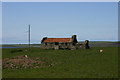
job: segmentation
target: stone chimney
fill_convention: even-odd
[[[47,40],[47,37],[44,37],[41,41],[42,44],[46,38]]]
[[[77,42],[77,40],[76,35],[72,35],[72,40],[74,46]]]
[[[72,38],[75,39],[76,39],[76,35],[72,35]]]

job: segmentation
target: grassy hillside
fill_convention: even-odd
[[[26,48],[4,49],[3,50],[3,59],[8,58],[15,56],[28,55],[28,57],[33,58],[41,57],[45,57],[50,59],[55,63],[57,63],[53,66],[45,67],[34,69],[3,69],[3,78],[117,78],[118,76],[118,53],[118,48],[116,47],[94,47],[88,50],[44,50],[37,48],[32,48],[30,49]],[[99,50],[102,49],[104,50],[103,53],[100,53]]]

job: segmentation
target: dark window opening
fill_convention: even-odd
[[[66,47],[68,43],[65,43]]]
[[[58,45],[60,43],[56,42],[55,41],[55,45]]]
[[[44,44],[47,45],[47,43]]]
[[[77,44],[73,42],[72,45],[73,45]]]

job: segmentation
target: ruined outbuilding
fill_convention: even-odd
[[[72,37],[70,38],[50,38],[44,37],[41,41],[41,47],[44,49],[68,49],[73,50],[80,49],[84,48],[82,49],[89,49],[89,41],[87,40],[84,41],[86,42],[80,43],[77,41],[76,35],[72,35]]]

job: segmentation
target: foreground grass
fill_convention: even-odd
[[[3,72],[3,78],[117,78],[118,76],[118,57],[117,52],[118,54],[118,48],[116,47],[95,47],[97,48],[92,48],[88,50],[42,50],[38,48],[34,48],[28,49],[29,48],[11,49],[3,49],[3,59],[5,58],[22,55],[29,55],[27,56],[31,58],[40,57],[45,57],[51,59],[58,64],[55,65],[50,67],[41,68],[37,69],[4,69]],[[100,53],[99,50],[102,49],[104,50],[103,54]]]

